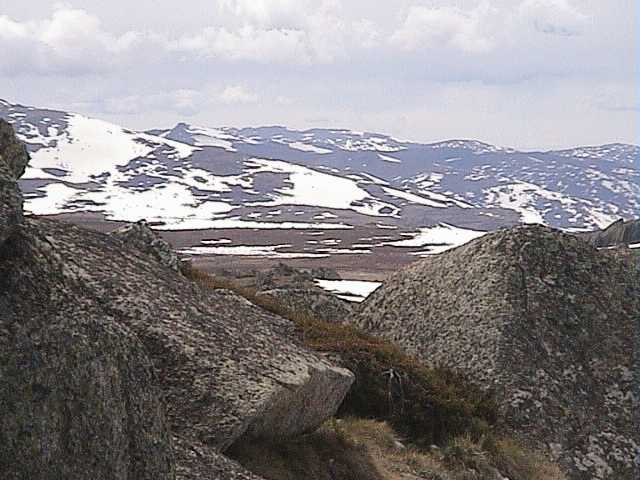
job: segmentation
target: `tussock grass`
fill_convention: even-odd
[[[499,438],[492,435],[488,435],[479,441],[475,441],[466,436],[455,438],[443,449],[440,455],[440,460],[447,470],[453,474],[456,480],[477,479],[482,480],[495,478],[497,471],[501,475],[510,478],[525,480],[562,480],[566,478],[558,466],[550,462],[540,453],[524,447],[513,439],[503,437]],[[472,476],[469,472],[475,472]]]
[[[504,477],[521,480],[567,480],[557,465],[549,462],[543,455],[524,447],[512,439],[488,434],[477,440],[473,440],[468,434],[450,439],[444,447],[427,449],[412,447],[403,447],[396,432],[385,422],[352,418],[346,418],[335,423],[335,427],[346,440],[361,445],[369,451],[384,479],[391,480],[414,478],[441,480],[493,480]]]
[[[253,303],[272,313],[282,316],[292,321],[296,327],[301,342],[310,349],[330,354],[355,374],[356,380],[340,409],[339,415],[386,420],[401,434],[411,438],[414,443],[426,445],[444,443],[448,438],[467,433],[477,438],[487,431],[496,418],[496,406],[491,394],[480,390],[467,381],[464,376],[450,370],[428,368],[390,342],[367,334],[354,326],[331,323],[289,310],[275,299],[264,295],[256,295],[256,290],[237,286],[233,282],[193,269],[187,275],[205,288],[233,290]]]
[[[547,461],[543,455],[526,448],[509,438],[497,437],[492,426],[497,421],[497,406],[492,395],[477,388],[462,375],[449,370],[428,368],[390,342],[367,334],[353,326],[324,322],[310,316],[289,310],[275,299],[229,281],[193,269],[184,273],[206,289],[228,289],[237,293],[263,309],[291,320],[295,326],[301,343],[311,349],[328,354],[354,373],[357,379],[339,410],[339,418],[328,421],[316,432],[284,443],[254,442],[239,441],[226,453],[252,471],[269,480],[292,480],[302,478],[313,480],[493,480],[504,477],[521,480],[567,480],[558,466]]]
[[[269,480],[326,480],[330,479],[343,480],[385,480],[365,444],[355,442],[333,419],[313,433],[283,443],[265,442],[238,442],[225,453],[236,460],[249,470]]]

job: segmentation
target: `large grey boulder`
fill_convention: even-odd
[[[605,247],[625,245],[640,243],[640,219],[628,220],[619,219],[604,229],[599,231],[582,234],[588,241],[597,247]]]
[[[216,448],[205,444],[193,438],[174,437],[174,449],[176,457],[176,479],[181,480],[263,480],[263,478],[248,471],[236,462],[219,453]]]
[[[173,464],[167,451],[166,432],[170,431],[179,447],[175,449],[175,468],[179,478],[251,478],[220,456],[233,442],[266,438],[280,440],[313,430],[336,411],[354,379],[351,373],[296,345],[294,326],[288,321],[261,310],[239,296],[226,291],[206,292],[154,258],[124,247],[120,239],[59,222],[36,218],[28,220],[0,249],[0,406],[24,402],[22,407],[0,408],[0,426],[10,426],[7,435],[32,435],[33,442],[12,441],[10,450],[4,450],[3,467],[15,478],[34,465],[50,465],[50,471],[66,472],[66,465],[94,461],[96,444],[104,447],[105,459],[116,459],[119,470],[110,477],[101,473],[114,462],[104,460],[104,467],[75,472],[67,478],[84,479],[172,478]],[[27,478],[51,478],[34,466]],[[29,379],[42,370],[42,390]],[[10,458],[28,459],[25,467],[9,463]],[[165,413],[157,405],[158,397],[165,403]],[[84,438],[96,438],[83,449]],[[43,391],[52,403],[42,403]],[[146,424],[126,419],[145,419]],[[70,429],[70,419],[78,424]]]
[[[633,463],[640,441],[640,427],[637,422],[639,354],[638,334],[640,319],[640,277],[637,270],[577,238],[541,226],[526,226],[493,233],[446,253],[419,261],[392,276],[363,305],[357,322],[369,332],[389,338],[431,365],[444,365],[466,372],[481,385],[496,392],[505,426],[558,459],[573,479],[637,479],[639,473]]]
[[[18,141],[12,127],[4,120],[0,119],[0,244],[13,234],[23,219],[23,199],[17,181],[23,174],[29,160],[29,156],[24,145]]]
[[[318,287],[311,286],[307,288],[288,288],[284,287],[261,291],[257,293],[257,297],[263,297],[274,299],[281,305],[287,307],[290,311],[295,312],[299,315],[306,316],[333,323],[352,323],[355,309],[351,303],[341,299],[336,296],[325,291]]]
[[[3,479],[52,479],[65,478],[107,480],[141,479],[149,480],[174,478],[174,466],[170,435],[159,388],[151,363],[139,338],[115,318],[79,294],[82,282],[70,283],[58,256],[50,256],[53,239],[45,235],[27,239],[18,234],[6,241],[0,248],[0,469]]]
[[[110,235],[156,258],[159,262],[175,271],[179,271],[181,263],[180,259],[169,243],[163,239],[155,232],[151,229],[145,220],[140,221],[126,225],[110,232]]]

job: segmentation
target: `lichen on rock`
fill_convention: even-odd
[[[442,365],[466,372],[480,385],[497,393],[505,425],[521,438],[556,455],[573,479],[635,479],[633,459],[640,444],[640,430],[636,421],[638,378],[630,373],[637,371],[638,359],[637,343],[640,313],[640,276],[636,269],[572,236],[542,226],[522,226],[496,232],[446,253],[419,261],[395,274],[364,303],[357,322],[371,333],[389,338],[431,365]]]
[[[300,316],[307,316],[334,323],[349,323],[355,313],[355,308],[347,301],[341,299],[334,295],[324,291],[320,287],[310,288],[293,288],[281,287],[257,292],[257,297],[266,297],[274,300],[284,307]]]
[[[206,292],[179,273],[176,253],[142,221],[107,235],[52,220],[22,217],[22,200],[16,181],[24,171],[28,157],[6,123],[0,122],[0,389],[0,476],[7,480],[66,478],[77,480],[156,480],[230,478],[260,480],[223,456],[223,451],[239,439],[288,438],[313,430],[334,414],[353,381],[353,374],[297,345],[293,323],[264,311],[229,291]]]
[[[229,291],[207,292],[151,257],[132,249],[126,250],[110,236],[55,221],[35,218],[26,220],[19,234],[0,247],[0,341],[2,353],[0,364],[0,405],[14,400],[13,388],[28,381],[16,366],[21,344],[37,345],[51,337],[50,329],[67,327],[69,337],[56,343],[59,355],[45,380],[53,398],[83,398],[84,393],[66,394],[65,372],[75,375],[72,365],[81,371],[94,352],[102,362],[95,365],[96,392],[105,385],[115,389],[123,376],[134,382],[137,377],[127,369],[142,369],[135,362],[145,362],[153,374],[153,381],[139,383],[142,391],[122,386],[116,399],[106,386],[104,405],[98,401],[98,394],[87,392],[86,414],[113,419],[102,426],[108,431],[124,429],[127,424],[122,418],[127,408],[134,408],[137,415],[154,417],[159,433],[138,432],[143,438],[162,439],[167,431],[184,443],[200,443],[218,455],[239,439],[289,438],[312,430],[334,414],[353,381],[353,374],[296,345],[293,323],[262,310]],[[118,350],[98,337],[85,345],[77,328],[86,319],[93,319],[97,328],[111,329],[122,338],[123,346]],[[15,425],[13,432],[32,430],[30,416],[15,416],[12,410],[0,409],[0,424]],[[119,443],[134,445],[140,443],[132,430],[124,430],[118,444],[109,445],[117,453]],[[80,415],[79,431],[87,435],[98,427]],[[143,455],[145,467],[151,472],[161,461],[159,456]],[[57,469],[74,462],[64,452],[52,461]],[[153,395],[163,399],[166,421],[161,421]],[[40,450],[27,450],[38,461],[48,454],[49,446]],[[62,434],[61,444],[80,442],[81,436]],[[78,463],[94,458],[84,450],[76,454]],[[126,347],[137,354],[136,361],[125,361]],[[27,456],[27,451],[18,445],[13,453],[17,458]],[[149,398],[149,402],[138,406],[130,396]],[[68,427],[53,419],[54,425],[68,433]],[[74,362],[76,350],[88,360]],[[108,478],[86,474],[69,478]],[[178,462],[175,469],[183,472],[188,468]],[[171,478],[169,473],[150,478]],[[186,472],[182,478],[198,478]],[[24,402],[37,402],[23,395]],[[33,355],[43,355],[35,346]],[[66,408],[60,399],[59,409]]]
[[[110,232],[111,237],[117,238],[130,245],[156,258],[159,262],[175,271],[179,271],[181,263],[180,259],[169,243],[152,230],[145,220],[140,221],[128,224]]]
[[[12,127],[4,120],[0,119],[0,244],[13,234],[23,219],[23,199],[17,182],[24,172],[29,160],[29,156],[25,147],[16,137]]]

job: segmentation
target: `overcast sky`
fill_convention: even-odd
[[[392,134],[401,139],[432,141],[453,138],[473,138],[500,145],[524,148],[546,148],[614,142],[640,143],[639,54],[638,0],[185,0],[78,0],[61,3],[44,0],[0,0],[0,98],[21,103],[81,112],[137,129],[171,126],[181,120],[207,126],[251,126],[280,124],[296,128],[338,127]]]

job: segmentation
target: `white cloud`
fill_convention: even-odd
[[[391,36],[390,43],[394,46],[406,51],[421,51],[433,49],[451,49],[473,54],[484,53],[503,48],[523,48],[532,42],[530,33],[540,33],[567,36],[579,34],[586,23],[588,17],[570,4],[569,0],[524,0],[515,8],[509,8],[503,4],[500,8],[497,3],[483,0],[474,7],[466,10],[450,6],[431,6],[418,5],[409,7],[402,23]]]
[[[239,18],[244,24],[252,24],[267,29],[299,29],[304,27],[307,15],[314,10],[314,5],[319,3],[308,0],[220,0],[219,5],[221,13],[225,14],[230,14]]]
[[[232,31],[224,27],[209,27],[194,35],[187,36],[169,44],[169,49],[181,52],[192,53],[202,57],[226,60],[248,60],[260,63],[282,62],[305,63],[310,60],[304,32],[296,30],[263,29],[249,25],[246,25],[236,30]]]
[[[380,36],[380,32],[374,22],[366,19],[362,19],[352,23],[351,30],[356,44],[367,49],[378,47]]]
[[[102,102],[101,110],[108,114],[123,115],[138,115],[154,111],[169,111],[181,115],[192,116],[215,105],[240,105],[256,103],[259,99],[258,95],[243,85],[230,85],[223,87],[206,87],[201,90],[193,89],[179,89],[156,93],[146,93],[134,95],[112,96]]]
[[[538,31],[542,33],[570,36],[581,33],[589,17],[584,14],[571,5],[569,0],[524,0],[519,8],[519,14],[521,18],[532,26]]]
[[[280,95],[275,97],[275,103],[276,105],[285,106],[290,106],[294,104],[294,100],[291,98],[286,96]]]
[[[36,21],[18,22],[6,16],[0,16],[0,72],[7,74],[35,71],[54,73],[58,72],[68,74],[103,71],[122,61],[127,53],[139,48],[145,40],[141,34],[134,32],[128,32],[121,35],[113,35],[102,29],[99,19],[83,10],[75,9],[62,5],[57,5],[50,18]]]
[[[103,102],[103,109],[105,113],[124,115],[138,115],[146,112],[162,110],[175,112],[181,115],[191,116],[199,112],[204,105],[203,94],[197,90],[189,89],[179,89],[172,91],[152,94],[130,95],[109,98]]]
[[[487,21],[498,12],[485,1],[477,7],[467,12],[456,7],[438,7],[416,6],[410,7],[402,25],[391,37],[391,44],[407,51],[448,47],[474,53],[488,51],[494,47],[494,40],[486,27]]]
[[[351,52],[376,47],[379,35],[376,24],[363,18],[345,19],[342,10],[342,3],[337,0],[219,0],[222,24],[210,26],[190,35],[169,43],[172,50],[187,52],[212,59],[266,63],[311,64],[328,64],[348,57]]]
[[[224,89],[219,96],[219,100],[223,103],[228,104],[245,104],[254,103],[258,101],[258,97],[255,93],[251,92],[241,85],[232,85],[234,86],[229,86]]]

